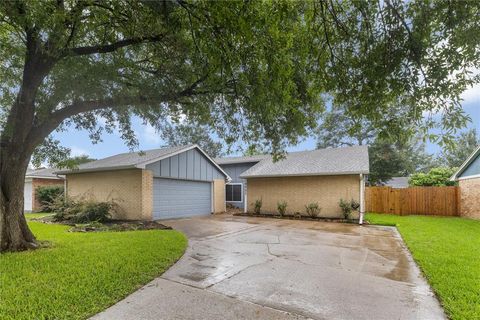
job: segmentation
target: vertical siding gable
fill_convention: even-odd
[[[170,175],[170,169],[169,158],[161,160],[160,167],[160,176],[167,177],[171,176]]]
[[[180,179],[204,181],[211,181],[215,179],[223,179],[225,178],[221,171],[215,166],[200,152],[196,149],[192,149],[159,161],[147,165],[146,169],[151,170],[154,177],[163,177]]]
[[[480,175],[480,156],[477,156],[467,167],[460,175],[460,177],[465,177],[477,175]]]
[[[187,154],[188,153],[184,152],[178,155],[179,159],[179,178],[184,179],[187,177]]]

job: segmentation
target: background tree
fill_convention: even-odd
[[[451,144],[445,146],[440,156],[440,160],[447,166],[451,168],[460,167],[467,159],[476,149],[480,144],[480,139],[475,128],[474,128],[461,133],[457,138],[452,140]]]
[[[35,238],[28,228],[23,213],[23,180],[30,159],[62,158],[66,151],[50,135],[53,131],[71,128],[86,129],[94,141],[99,141],[102,132],[112,130],[116,125],[132,151],[138,144],[129,120],[133,114],[160,129],[169,119],[182,116],[187,121],[209,126],[228,144],[241,140],[246,142],[265,141],[265,148],[275,154],[297,141],[315,126],[318,115],[325,107],[324,94],[332,95],[334,105],[348,106],[349,116],[363,116],[386,135],[401,134],[404,128],[415,126],[424,132],[440,124],[448,134],[465,125],[467,118],[460,107],[460,93],[479,79],[468,72],[480,66],[478,46],[480,35],[477,16],[480,4],[476,2],[425,1],[330,1],[220,2],[179,0],[175,1],[32,1],[14,0],[0,3],[0,244],[1,251],[36,247]],[[393,105],[403,106],[401,117],[390,119],[384,117]],[[439,118],[425,118],[424,114],[442,112]]]
[[[317,148],[339,147],[343,146],[364,145],[372,143],[375,139],[377,135],[377,131],[371,123],[363,117],[360,118],[349,116],[347,108],[344,106],[332,106],[331,110],[323,114],[320,119],[320,124],[316,130],[317,142]]]
[[[425,145],[420,137],[414,137],[404,142],[398,141],[394,142],[384,139],[378,138],[369,146],[370,174],[368,180],[371,185],[381,185],[385,183],[393,177],[399,177],[408,176],[415,173],[422,172],[426,172],[436,164],[432,155],[425,153]]]
[[[337,147],[359,145],[369,145],[370,168],[369,183],[373,185],[384,184],[393,177],[400,176],[407,176],[416,172],[426,172],[436,164],[432,155],[427,154],[425,144],[420,136],[412,136],[409,134],[402,134],[395,139],[387,135],[381,135],[381,130],[376,129],[372,123],[365,118],[361,118],[348,116],[348,110],[343,107],[333,107],[330,111],[325,112],[316,131],[317,139],[317,148]],[[391,107],[390,113],[390,117],[394,118],[396,112],[402,112]],[[414,130],[407,128],[403,129],[407,133]]]
[[[215,158],[224,155],[223,150],[222,152],[223,147],[222,143],[213,139],[210,132],[209,128],[205,126],[192,124],[179,124],[167,127],[161,132],[161,136],[168,146],[179,146],[193,144],[197,144],[210,156]]]

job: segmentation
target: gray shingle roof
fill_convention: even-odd
[[[271,157],[264,159],[246,171],[241,174],[241,178],[266,177],[293,176],[328,175],[355,174],[369,174],[369,166],[368,147],[364,146],[320,149],[311,151],[296,152],[287,154],[286,158],[278,161],[274,163]]]
[[[228,164],[246,163],[253,162],[259,162],[264,159],[269,159],[272,157],[269,155],[256,155],[252,156],[243,156],[233,157],[215,158],[214,161],[221,165]]]
[[[141,152],[133,152],[123,153],[79,165],[77,169],[58,171],[62,173],[83,172],[94,171],[115,170],[120,169],[135,168],[140,165],[170,155],[192,147],[192,145],[187,146],[181,146],[158,149],[148,150]]]
[[[394,188],[405,188],[409,187],[409,181],[408,183],[409,177],[393,177],[385,183],[385,186],[388,186]]]
[[[27,170],[26,174],[26,178],[45,178],[58,179],[62,179],[62,178],[57,176],[54,172],[56,172],[59,170],[56,168],[44,168],[40,169],[32,170]]]

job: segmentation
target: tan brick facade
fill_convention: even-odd
[[[67,174],[67,194],[72,197],[81,197],[101,201],[107,201],[112,200],[119,204],[119,212],[113,218],[117,219],[138,220],[152,220],[153,194],[153,179],[150,171],[138,169],[130,169],[126,170],[104,171],[98,172]]]
[[[472,218],[476,219],[480,219],[480,178],[474,178],[468,179],[459,180],[460,194],[460,215],[464,217]]]
[[[213,213],[222,213],[226,211],[226,207],[225,196],[226,193],[225,188],[225,180],[223,179],[214,179],[213,182],[213,206],[214,210]]]
[[[348,200],[354,199],[359,202],[360,194],[360,179],[359,175],[340,175],[336,176],[317,176],[295,177],[261,178],[250,178],[247,183],[248,207],[249,212],[253,212],[253,203],[258,199],[263,199],[262,212],[272,213],[277,211],[277,204],[280,200],[288,202],[287,211],[289,213],[300,212],[305,214],[305,206],[310,203],[317,202],[321,208],[320,216],[325,217],[340,217],[341,213],[338,203],[341,198]]]
[[[149,170],[142,170],[142,220],[151,220],[153,216],[153,173]]]
[[[36,193],[36,189],[41,186],[52,186],[56,185],[61,186],[63,187],[64,183],[64,180],[56,179],[33,178],[32,178],[32,212],[37,212],[41,210],[41,205],[37,198]]]

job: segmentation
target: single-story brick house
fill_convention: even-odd
[[[24,191],[24,212],[35,212],[40,210],[41,206],[39,202],[36,198],[36,189],[41,186],[59,185],[62,186],[64,185],[64,178],[53,173],[58,170],[54,168],[41,168],[43,169],[31,170],[27,170],[25,178]]]
[[[80,165],[78,169],[58,172],[66,175],[66,188],[68,196],[90,198],[102,201],[113,200],[119,204],[120,211],[115,218],[122,219],[140,219],[149,220],[188,217],[226,211],[226,202],[248,210],[253,210],[253,200],[262,199],[264,212],[277,212],[277,202],[285,200],[288,204],[287,212],[305,212],[305,205],[317,201],[322,209],[321,215],[325,217],[339,217],[341,213],[338,203],[341,198],[348,200],[354,199],[360,202],[363,210],[365,177],[369,172],[368,151],[367,147],[348,147],[289,153],[286,158],[276,162],[268,155],[226,158],[214,160],[196,145],[191,146],[167,148],[151,150],[140,153],[125,153]]]
[[[203,215],[225,211],[225,184],[230,178],[218,164],[213,161],[203,150],[196,145],[149,150],[141,153],[135,152],[121,154],[83,164],[74,170],[67,170],[58,172],[66,175],[66,192],[68,196],[94,199],[98,201],[114,200],[119,206],[118,214],[113,217],[117,219],[140,220],[150,220],[185,217]]]
[[[322,209],[320,215],[324,217],[340,217],[341,213],[338,203],[341,198],[348,200],[353,199],[360,202],[362,214],[364,209],[365,179],[369,172],[369,165],[368,148],[364,146],[356,146],[352,147],[331,148],[308,151],[288,153],[284,159],[274,162],[270,155],[261,155],[246,157],[217,158],[216,162],[227,172],[232,179],[226,186],[226,202],[250,212],[253,210],[254,200],[262,199],[262,212],[276,212],[278,201],[287,201],[287,212],[305,212],[305,205],[316,201]]]
[[[471,218],[480,219],[480,145],[468,158],[451,178],[454,181],[458,181],[460,192],[460,215]]]

